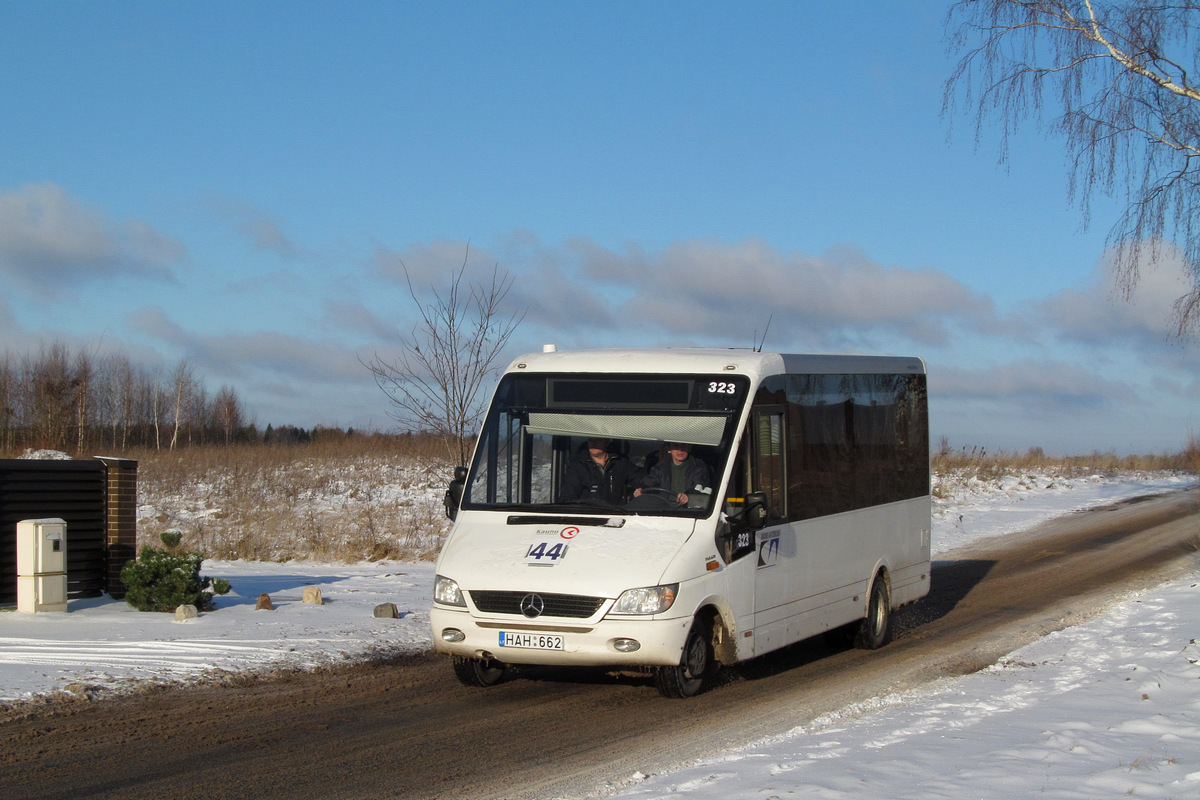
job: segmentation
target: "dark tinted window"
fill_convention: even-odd
[[[781,406],[785,409],[787,518],[807,519],[929,494],[928,429],[925,375],[845,374],[840,375],[780,375],[764,381],[755,398],[755,406]]]

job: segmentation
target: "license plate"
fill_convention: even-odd
[[[501,647],[564,651],[564,641],[562,635],[543,634],[519,632],[508,632],[500,631],[499,636],[499,646]]]

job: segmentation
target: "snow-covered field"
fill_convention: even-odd
[[[1117,797],[1200,798],[1200,564],[1191,578],[1119,600],[1102,618],[1051,635],[1012,654],[988,670],[842,710],[784,734],[664,775],[632,775],[603,793],[632,798],[884,798]],[[433,582],[433,564],[365,563],[351,565],[205,561],[204,574],[230,579],[235,591],[217,599],[217,610],[177,623],[172,615],[140,613],[109,597],[70,601],[68,613],[0,613],[0,700],[51,698],[57,692],[92,695],[150,681],[186,681],[221,671],[310,666],[356,658],[375,651],[420,650],[430,647],[427,610]],[[1024,530],[1053,516],[1142,494],[1195,486],[1195,477],[1154,473],[1066,478],[1035,474],[992,482],[961,480],[940,482],[934,520],[934,551],[940,557],[981,538]],[[391,602],[399,608],[399,619],[374,618],[375,605]],[[305,585],[321,588],[323,605],[301,602]],[[276,611],[253,610],[261,592],[271,595]]]

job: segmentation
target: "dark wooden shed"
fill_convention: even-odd
[[[0,604],[15,604],[17,599],[16,524],[24,519],[61,518],[67,522],[68,598],[94,597],[106,592],[116,598],[125,595],[118,577],[123,564],[136,554],[136,461],[116,458],[99,458],[86,460],[46,460],[0,459]]]

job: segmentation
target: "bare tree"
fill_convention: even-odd
[[[495,370],[498,357],[525,315],[522,311],[506,315],[501,308],[514,279],[495,266],[489,283],[464,283],[468,260],[465,255],[461,267],[451,274],[449,285],[444,291],[432,289],[433,301],[425,304],[417,295],[407,268],[402,262],[409,292],[421,318],[408,336],[402,336],[403,352],[390,361],[377,354],[366,365],[393,406],[392,417],[412,429],[432,432],[443,439],[449,456],[458,464],[466,464],[470,453],[470,440],[477,431],[488,399],[480,395],[487,379]]]
[[[33,436],[33,446],[42,448],[61,449],[67,447],[68,435],[73,419],[79,394],[79,385],[71,365],[68,349],[62,342],[55,342],[48,347],[42,347],[38,357],[26,357],[23,367],[26,396],[25,401],[26,416]]]
[[[165,397],[162,386],[156,380],[149,384],[150,398],[150,408],[154,434],[154,447],[157,451],[162,449],[162,424],[165,418]]]
[[[188,446],[204,442],[206,433],[210,428],[209,424],[211,405],[208,400],[208,391],[200,378],[194,377],[192,385],[192,390],[188,398],[185,411],[187,442]]]
[[[133,365],[127,355],[117,353],[106,357],[103,371],[107,379],[106,406],[111,434],[111,447],[122,449],[128,445],[130,428],[135,421],[136,372]]]
[[[75,452],[80,455],[85,451],[92,425],[94,410],[91,406],[92,383],[95,375],[95,365],[93,357],[84,349],[76,354],[73,367],[75,388],[75,412],[76,434]]]
[[[19,417],[16,407],[18,400],[18,394],[16,388],[19,382],[17,370],[9,354],[5,352],[0,360],[0,450],[9,451],[13,449],[15,445],[16,429]]]
[[[173,371],[170,379],[174,396],[174,409],[173,430],[170,443],[170,449],[174,450],[178,444],[180,429],[190,417],[191,405],[195,389],[196,381],[193,370],[186,359],[182,359]]]
[[[943,113],[957,111],[958,99],[975,115],[977,144],[988,122],[999,121],[1001,161],[1008,158],[1009,136],[1023,123],[1034,119],[1064,137],[1071,165],[1070,194],[1090,223],[1091,199],[1097,193],[1123,201],[1127,207],[1108,235],[1115,254],[1120,286],[1128,294],[1136,287],[1141,271],[1174,245],[1180,249],[1192,279],[1192,289],[1175,303],[1179,336],[1200,321],[1200,84],[1196,84],[1200,0],[1135,0],[1124,2],[1097,0],[964,0],[953,5],[947,20],[952,48],[962,55],[946,86]]]
[[[244,424],[244,416],[240,402],[235,391],[227,385],[222,385],[213,402],[213,411],[216,425],[223,437],[223,443],[228,446],[235,440]]]

